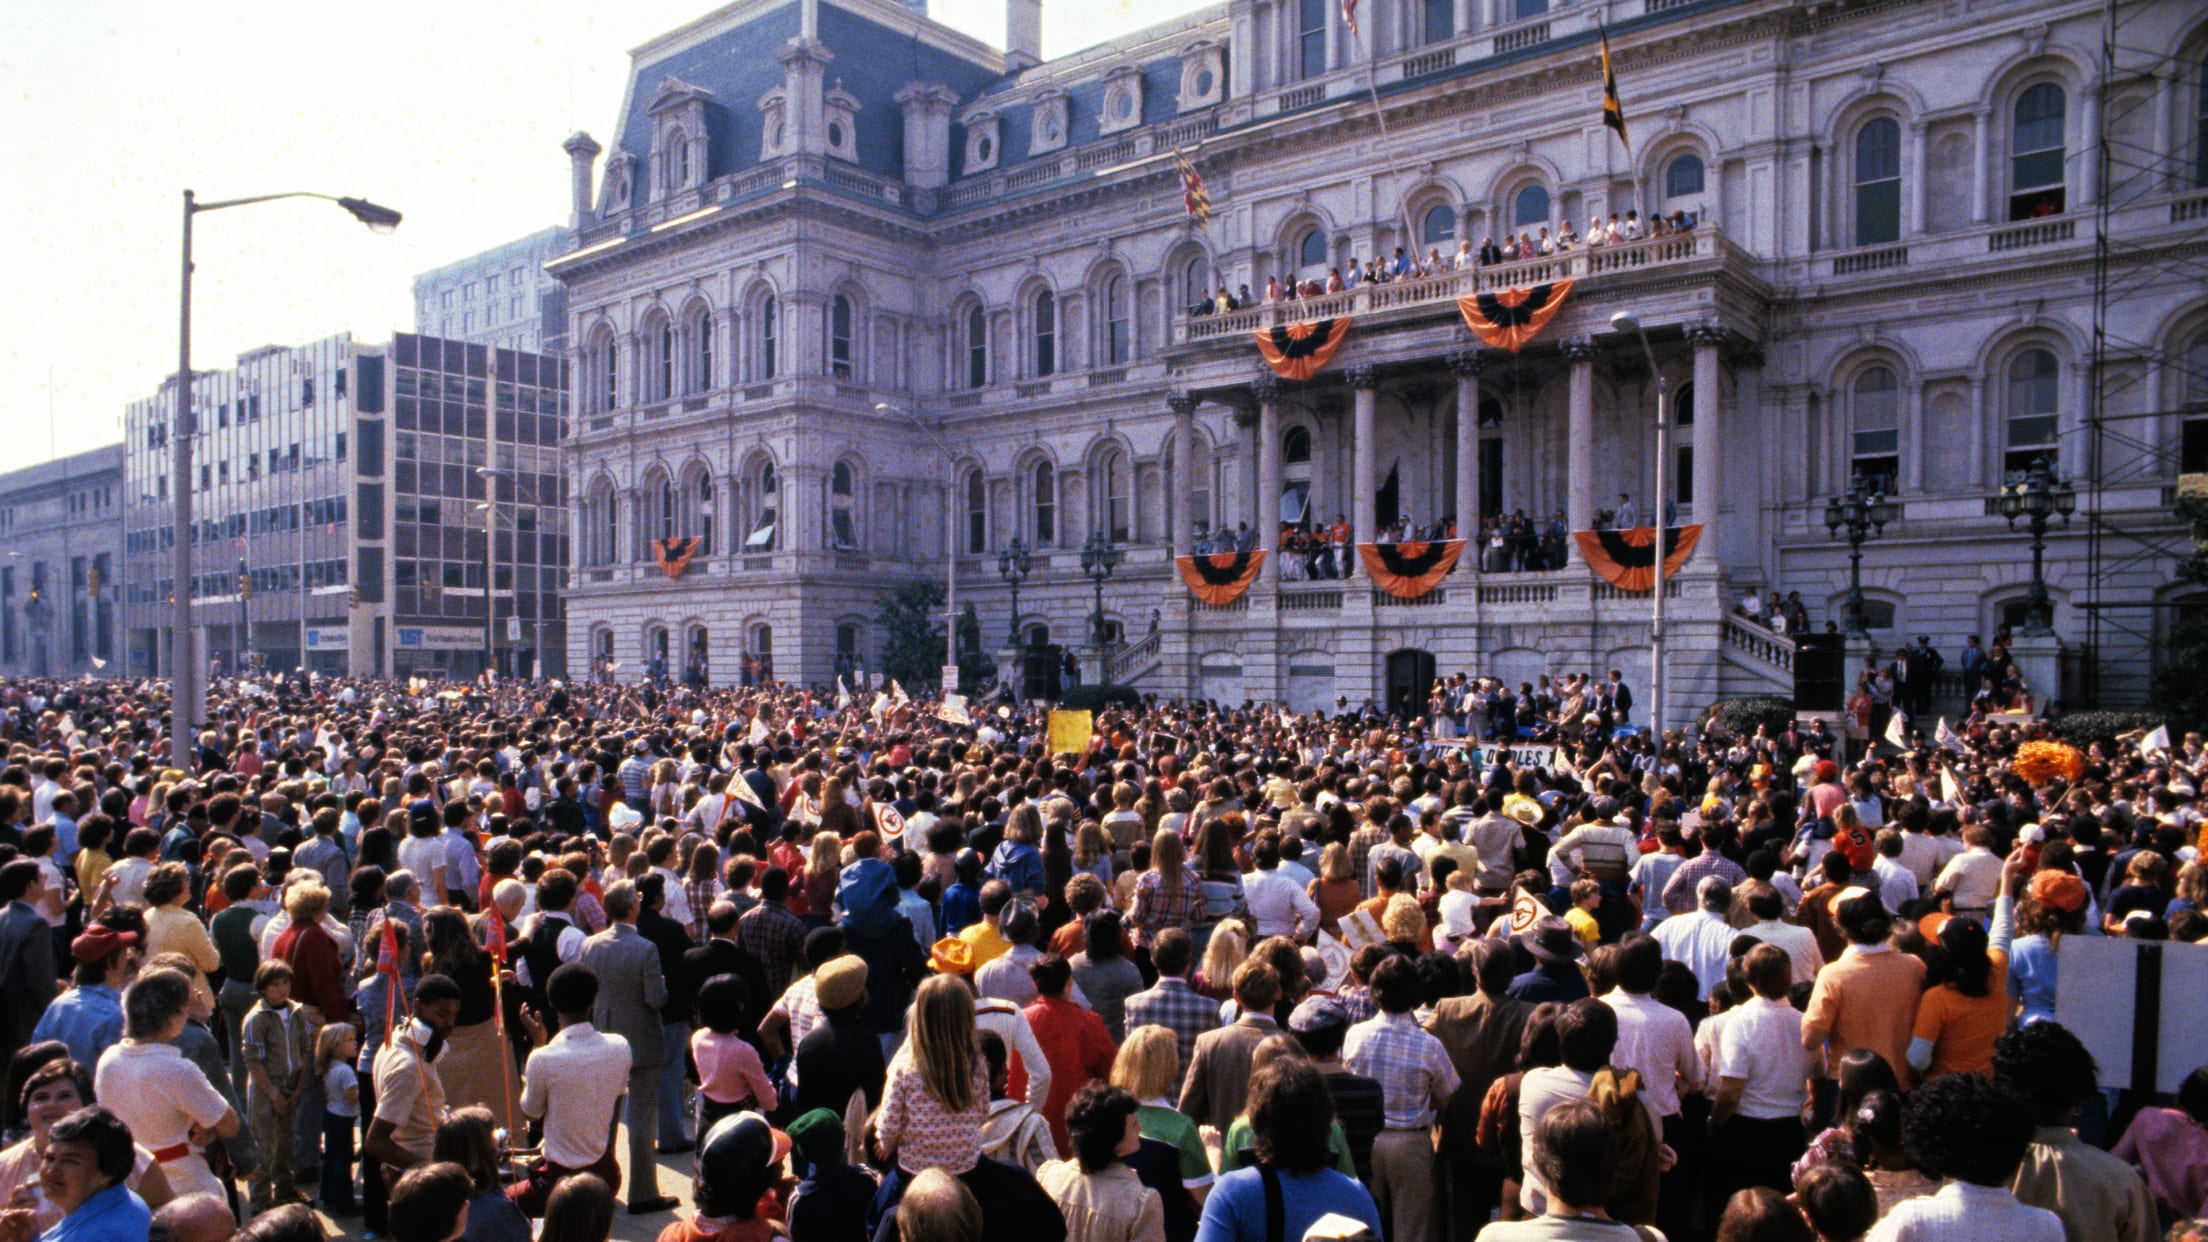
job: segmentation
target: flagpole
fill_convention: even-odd
[[[1367,74],[1368,95],[1372,103],[1382,148],[1392,145],[1382,108],[1377,94],[1375,56],[1365,55]],[[1397,194],[1398,207],[1406,227],[1405,242],[1414,264],[1419,260],[1415,252],[1420,240],[1409,216],[1407,195]],[[1352,45],[1360,55],[1364,54],[1360,30],[1354,18],[1355,0],[1343,0],[1342,13],[1351,35]]]

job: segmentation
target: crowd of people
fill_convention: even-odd
[[[286,677],[217,684],[189,764],[173,766],[159,682],[0,683],[0,1127],[0,1241],[320,1239],[323,1212],[395,1242],[606,1242],[617,1215],[672,1215],[661,1242],[1272,1242],[1277,1239],[2155,1239],[2208,1215],[2208,1068],[2166,1098],[2146,1084],[2108,1094],[2059,994],[2057,961],[2084,936],[2199,943],[2208,929],[2199,735],[2055,743],[2040,724],[1975,721],[1944,744],[1845,751],[1820,730],[1655,735],[1636,729],[1619,675],[1562,679],[1542,759],[1468,738],[1525,739],[1517,695],[1460,674],[1418,719],[1162,702],[1097,713],[1087,747],[1053,755],[1041,708],[909,700],[879,714],[791,687],[448,685]]]

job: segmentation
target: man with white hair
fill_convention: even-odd
[[[291,917],[284,903],[284,895],[296,885],[310,881],[326,886],[322,874],[312,868],[294,867],[285,874],[282,887],[273,894],[278,908],[261,928],[256,939],[263,960],[274,955],[276,942],[291,925]],[[355,948],[350,930],[346,924],[336,919],[325,909],[318,924],[337,941],[341,959],[353,961]]]
[[[1720,876],[1704,876],[1696,886],[1697,910],[1664,918],[1651,933],[1663,949],[1665,959],[1683,962],[1694,972],[1698,982],[1698,997],[1706,1000],[1711,990],[1724,980],[1729,946],[1736,933],[1726,918],[1732,899],[1732,884]]]
[[[413,872],[402,869],[390,873],[385,882],[385,905],[370,916],[359,952],[354,957],[354,976],[362,979],[376,969],[383,939],[385,922],[394,920],[406,927],[406,943],[417,951],[427,943],[422,910],[418,907],[419,885]],[[398,964],[402,985],[408,995],[412,995],[421,975],[416,953],[405,953]]]

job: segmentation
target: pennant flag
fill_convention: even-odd
[[[891,697],[890,701],[892,707],[902,707],[910,702],[910,698],[894,678],[890,680]]]
[[[945,694],[937,713],[938,719],[958,725],[971,725],[972,721],[968,710],[966,697],[958,694]]]
[[[2158,752],[2169,753],[2171,744],[2168,727],[2165,723],[2159,725],[2142,739],[2140,746],[2143,755],[2152,755]]]
[[[1890,715],[1884,735],[1885,740],[1899,750],[1905,751],[1909,749],[1907,730],[1904,713],[1895,709]]]
[[[890,705],[890,697],[887,692],[877,692],[869,710],[869,716],[878,723],[883,717]]]
[[[1515,353],[1537,336],[1559,312],[1575,282],[1570,278],[1524,288],[1514,288],[1459,298],[1457,304],[1464,321],[1475,336],[1490,346]]]
[[[1202,602],[1215,606],[1223,606],[1240,597],[1257,578],[1267,554],[1263,550],[1248,551],[1177,557],[1175,563],[1183,580]]]
[[[1936,726],[1935,743],[1942,748],[1959,753],[1964,750],[1963,742],[1950,726],[1947,719],[1943,715]]]
[[[1175,154],[1176,167],[1181,178],[1183,189],[1184,206],[1187,216],[1201,226],[1207,225],[1212,213],[1212,202],[1202,176],[1186,155],[1176,149]]]
[[[767,809],[757,793],[742,775],[738,774],[729,782],[728,789],[737,801],[763,811]]]
[[[1523,934],[1531,931],[1549,911],[1530,893],[1521,889],[1513,899],[1509,915],[1509,927],[1512,934]]]
[[[108,662],[96,656],[91,658],[91,662],[95,668],[104,670]]]
[[[1620,102],[1605,28],[1598,26],[1600,37],[1601,70],[1603,82],[1602,123],[1615,132],[1629,153],[1630,145]]]
[[[1943,766],[1941,770],[1941,799],[1952,806],[1961,806],[1963,801],[1962,791],[1951,770]]]
[[[1343,343],[1352,321],[1347,315],[1332,318],[1260,329],[1254,334],[1261,354],[1272,369],[1284,378],[1300,382],[1307,381],[1328,363]]]
[[[1359,556],[1377,586],[1392,596],[1405,599],[1421,598],[1439,584],[1455,567],[1464,545],[1462,540],[1425,542],[1419,541],[1391,544],[1360,543],[1356,545]]]
[[[852,697],[845,683],[843,676],[840,673],[837,677],[837,694],[836,707],[839,712],[848,708],[852,701]]]
[[[762,744],[768,740],[769,732],[762,713],[754,716],[751,722],[747,736],[748,743],[755,746]]]
[[[652,549],[655,561],[670,579],[680,578],[703,541],[696,536],[653,540]]]
[[[1345,22],[1353,37],[1358,36],[1359,30],[1356,20],[1356,12],[1358,0],[1341,0],[1341,11]]]
[[[1048,752],[1051,756],[1066,755],[1085,755],[1089,750],[1093,737],[1093,717],[1092,712],[1054,709],[1049,713],[1047,726]]]
[[[1640,527],[1624,530],[1576,531],[1573,536],[1586,563],[1602,578],[1622,590],[1637,592],[1652,590],[1654,583],[1654,527]],[[1664,573],[1670,577],[1692,554],[1703,528],[1701,523],[1665,529]]]

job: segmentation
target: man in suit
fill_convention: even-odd
[[[657,1186],[655,1143],[660,1070],[667,1055],[660,1012],[669,997],[659,950],[636,930],[639,897],[633,884],[624,879],[606,887],[602,901],[611,926],[586,940],[576,960],[591,969],[601,983],[594,1008],[594,1029],[624,1038],[631,1052],[625,1121],[628,1128],[627,1204],[630,1215],[645,1215],[675,1207],[676,1200],[661,1195]]]
[[[1608,696],[1616,725],[1621,726],[1630,724],[1630,712],[1634,702],[1633,696],[1629,688],[1622,680],[1622,672],[1614,667],[1609,674]]]
[[[1265,1039],[1282,1031],[1271,1014],[1280,992],[1279,978],[1269,965],[1254,958],[1244,962],[1234,973],[1233,988],[1240,1015],[1234,1024],[1200,1034],[1178,1099],[1178,1110],[1201,1125],[1210,1125],[1223,1134],[1246,1106],[1253,1051]]]
[[[55,996],[57,978],[53,929],[28,899],[43,883],[38,863],[23,858],[0,867],[0,993],[15,1002],[0,1008],[0,1058],[10,1058],[28,1042],[34,1026]]]
[[[756,1047],[760,1044],[758,1025],[775,998],[768,995],[765,971],[759,960],[735,941],[735,930],[740,914],[738,907],[724,899],[715,902],[706,915],[708,938],[704,945],[687,950],[683,955],[684,977],[692,986],[702,986],[705,981],[722,974],[734,975],[745,983],[746,993],[738,1035]]]

